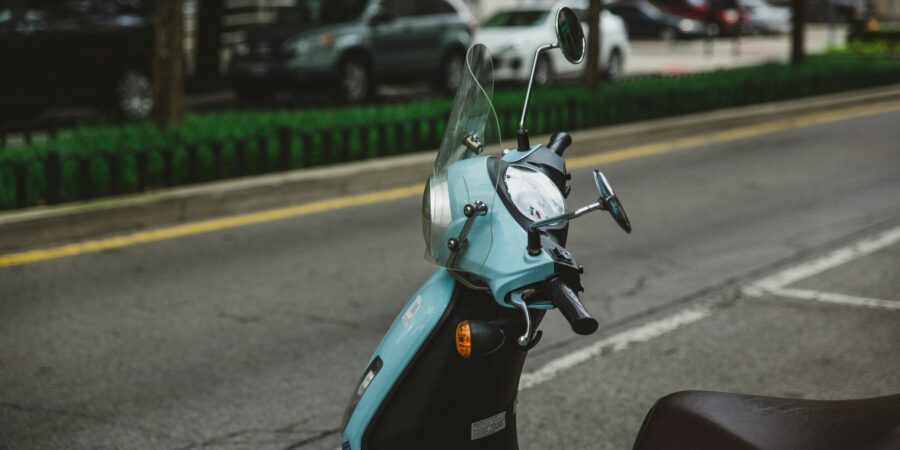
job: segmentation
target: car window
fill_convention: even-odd
[[[367,3],[367,0],[298,0],[294,6],[281,9],[276,17],[276,22],[288,25],[313,27],[348,22],[358,19],[361,15]]]
[[[11,11],[10,6],[8,0],[0,0],[0,26],[4,25],[11,20]]]
[[[548,15],[550,11],[540,10],[524,10],[520,11],[505,11],[496,13],[483,24],[483,28],[504,27],[517,27],[534,26],[543,22]]]
[[[414,15],[414,13],[416,8],[414,0],[382,0],[380,9],[383,14],[393,17],[402,17]]]
[[[420,0],[415,3],[413,14],[419,16],[428,15],[449,14],[456,13],[456,9],[444,0]]]

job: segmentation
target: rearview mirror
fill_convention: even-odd
[[[601,209],[608,211],[616,222],[624,230],[629,234],[632,230],[630,222],[620,201],[613,191],[611,185],[603,174],[598,170],[594,170],[594,175],[596,186],[600,195],[598,202],[601,206]]]
[[[584,56],[585,50],[585,36],[579,20],[576,14],[569,7],[561,7],[557,14],[556,23],[556,28],[558,44],[567,60],[573,64],[577,64],[581,62]]]

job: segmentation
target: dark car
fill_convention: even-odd
[[[680,39],[700,37],[704,35],[705,31],[703,22],[680,16],[665,13],[652,4],[645,0],[625,0],[608,5],[607,10],[621,17],[625,21],[629,38],[657,38],[666,40],[678,38]]]
[[[660,8],[669,13],[691,18],[705,23],[706,34],[710,36],[716,36],[721,34],[732,35],[741,33],[746,22],[745,12],[740,7],[737,0],[654,0]]]
[[[88,106],[115,111],[126,119],[140,119],[149,115],[152,102],[152,88],[150,80],[153,37],[148,9],[143,2],[134,0],[0,0],[0,84],[0,113],[5,121],[24,120],[48,108]]]
[[[346,102],[359,102],[369,97],[377,84],[429,80],[444,90],[455,90],[475,25],[474,19],[460,0],[298,0],[294,6],[280,10],[273,24],[248,32],[245,42],[237,46],[230,64],[230,76],[239,99],[254,102],[267,97],[275,90],[327,87]]]

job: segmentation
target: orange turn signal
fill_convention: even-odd
[[[472,343],[469,321],[465,320],[459,323],[456,329],[456,349],[458,353],[462,358],[467,359],[471,358]]]

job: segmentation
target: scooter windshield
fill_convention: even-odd
[[[497,168],[499,164],[489,164],[486,156],[500,154],[500,136],[498,119],[491,100],[494,86],[492,58],[487,48],[479,44],[469,49],[455,100],[435,162],[433,176],[428,180],[423,201],[423,228],[429,257],[437,264],[464,271],[477,270],[489,254],[492,243],[491,218],[496,197],[497,174],[488,172]],[[465,215],[466,204],[476,208],[472,218]],[[461,238],[460,247],[454,250],[452,240]]]

